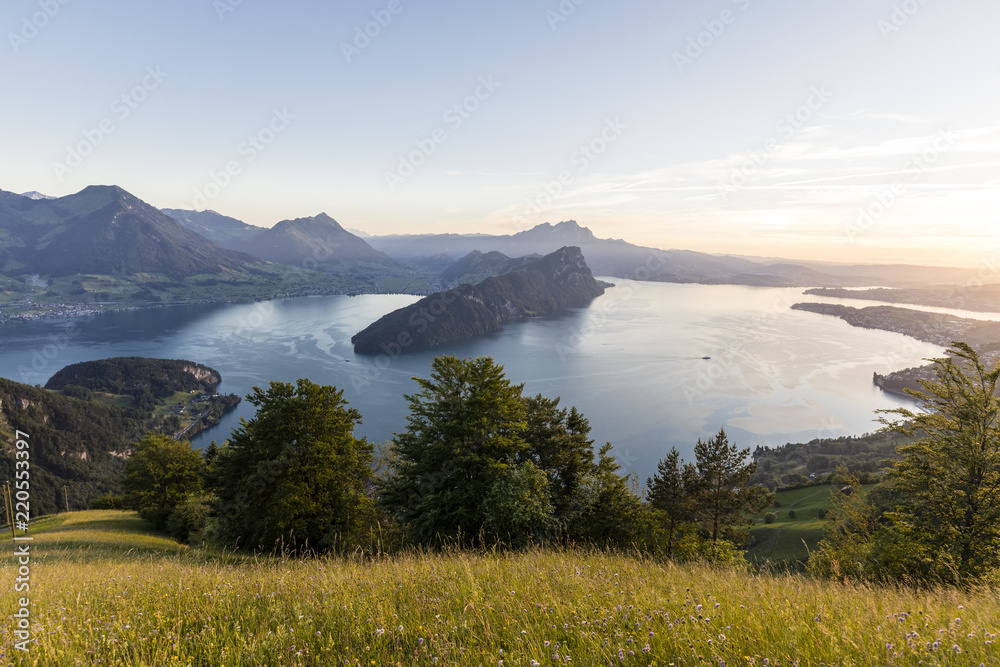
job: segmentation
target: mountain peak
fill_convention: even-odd
[[[386,265],[396,264],[387,255],[375,250],[362,239],[345,230],[337,221],[324,212],[314,216],[281,221],[243,244],[243,249],[253,255],[271,261],[289,264],[298,264],[304,262],[315,262],[332,265],[341,262],[371,261]]]
[[[79,215],[86,215],[115,204],[128,208],[138,209],[143,208],[152,208],[140,199],[117,185],[91,185],[75,194],[62,197],[56,200],[61,208]]]
[[[549,223],[542,223],[528,230],[518,233],[514,237],[541,237],[550,239],[555,238],[570,243],[575,243],[595,241],[596,238],[589,228],[580,226],[575,220],[566,220],[553,225]]]
[[[37,191],[31,191],[29,192],[21,193],[20,196],[25,197],[29,199],[36,200],[48,200],[55,199],[55,197],[45,195]]]

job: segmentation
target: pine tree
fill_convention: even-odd
[[[746,462],[750,452],[749,448],[741,450],[730,444],[723,428],[715,437],[706,441],[698,440],[695,447],[695,453],[698,482],[692,490],[694,505],[694,516],[713,545],[722,539],[734,536],[741,526],[746,526],[752,523],[747,515],[760,512],[773,502],[773,495],[762,487],[750,485],[750,477],[756,469],[756,462]]]
[[[593,441],[589,439],[590,427],[587,419],[574,407],[567,409],[559,407],[560,398],[549,399],[540,395],[524,398],[526,426],[522,436],[529,448],[526,454],[548,477],[551,490],[553,509],[558,521],[565,523],[566,515],[585,477],[594,467],[594,456]]]
[[[503,368],[487,357],[460,360],[453,356],[439,356],[434,359],[430,379],[414,378],[422,391],[405,397],[409,404],[408,429],[396,437],[391,475],[381,485],[381,499],[389,511],[408,527],[413,539],[426,544],[444,538],[475,539],[487,531],[485,500],[502,492],[492,488],[498,483],[514,488],[533,487],[533,483],[512,481],[510,469],[528,458],[529,447],[522,437],[526,427],[522,385],[512,385],[504,375]],[[533,474],[525,473],[520,480],[533,479]],[[492,534],[486,538],[502,539],[506,536]]]
[[[694,518],[695,509],[693,496],[698,487],[699,482],[696,468],[691,464],[682,461],[676,448],[672,448],[666,458],[658,461],[657,474],[647,480],[649,504],[655,509],[662,511],[665,518],[664,527],[667,537],[666,554],[668,558],[673,558],[678,534],[684,526],[691,524]]]

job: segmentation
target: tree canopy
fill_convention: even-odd
[[[521,399],[522,385],[512,385],[504,375],[503,368],[486,356],[464,361],[448,355],[434,358],[430,379],[414,378],[422,390],[405,397],[409,404],[408,429],[395,438],[396,461],[390,477],[382,484],[381,497],[390,512],[408,527],[415,540],[427,544],[439,538],[475,538],[488,529],[485,499],[538,486],[530,462],[517,473],[511,470],[527,458],[528,445],[521,437],[526,428],[524,404]],[[492,489],[498,483],[507,490]],[[521,529],[534,527],[519,525]]]
[[[513,385],[504,375],[503,368],[487,357],[463,360],[447,356],[435,358],[430,379],[415,378],[422,391],[406,397],[410,404],[407,430],[396,437],[392,467],[379,495],[389,512],[407,526],[413,540],[426,544],[441,539],[483,540],[516,545],[547,539],[580,540],[628,545],[635,542],[642,511],[641,502],[618,473],[619,467],[607,445],[600,450],[596,463],[589,423],[576,408],[559,408],[559,398],[522,397],[522,385]]]
[[[355,438],[352,431],[362,418],[357,410],[348,407],[341,390],[302,379],[295,384],[272,381],[266,390],[256,387],[247,399],[258,409],[254,417],[233,431],[231,440],[216,453],[212,473],[216,496],[216,527],[220,541],[253,550],[278,548],[327,550],[348,547],[362,536],[372,519],[373,501],[369,494],[373,446],[364,439]]]
[[[748,460],[749,449],[739,450],[735,444],[730,444],[723,428],[717,435],[705,442],[699,438],[695,446],[695,463],[684,463],[675,447],[658,465],[657,473],[647,481],[649,504],[659,512],[665,540],[665,551],[670,558],[674,555],[682,538],[688,538],[685,551],[688,555],[704,553],[712,558],[731,557],[732,546],[742,544],[743,528],[752,523],[748,515],[760,512],[773,502],[773,494],[763,487],[750,483],[757,464]]]
[[[125,493],[124,498],[126,505],[136,510],[141,517],[151,522],[160,529],[165,529],[169,518],[174,509],[188,497],[201,492],[205,465],[200,454],[192,449],[189,441],[177,441],[161,434],[150,434],[134,445],[132,453],[126,463],[121,485]]]
[[[909,392],[922,402],[925,411],[918,413],[902,408],[884,412],[903,419],[881,419],[891,430],[918,437],[915,441],[898,449],[903,457],[891,472],[890,482],[901,496],[897,507],[889,515],[896,530],[905,534],[937,577],[950,578],[949,572],[959,579],[978,578],[1000,566],[1000,399],[997,394],[1000,377],[1000,362],[989,370],[974,349],[965,343],[955,342],[947,357],[934,360],[936,380],[922,382],[925,392]]]

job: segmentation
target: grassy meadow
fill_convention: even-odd
[[[810,551],[816,548],[830,524],[828,520],[819,518],[819,511],[823,509],[830,510],[834,507],[831,497],[832,485],[820,485],[780,491],[774,495],[780,506],[767,508],[764,512],[774,512],[778,519],[772,524],[764,524],[764,514],[754,516],[755,523],[751,530],[752,544],[747,553],[748,560],[755,565],[770,563],[795,569],[802,569]],[[875,484],[860,485],[861,491],[867,493]],[[793,510],[796,516],[791,516]]]
[[[416,553],[373,560],[334,558],[307,560],[237,557],[187,548],[149,532],[143,522],[129,512],[87,511],[43,519],[33,526],[31,609],[35,641],[27,654],[13,648],[14,558],[4,557],[0,577],[8,594],[0,597],[0,664],[51,666],[76,665],[504,665],[963,665],[1000,664],[1000,651],[993,634],[1000,631],[1000,604],[995,591],[919,591],[814,581],[796,574],[753,574],[702,566],[680,566],[635,556],[578,550],[541,550],[522,553]]]

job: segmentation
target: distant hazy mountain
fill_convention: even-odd
[[[462,235],[454,234],[374,236],[366,239],[372,246],[396,258],[412,262],[428,256],[446,254],[456,261],[474,251],[484,253],[499,252],[511,257],[549,253],[563,245],[579,246],[594,274],[630,279],[686,283],[803,287],[893,286],[903,287],[964,283],[970,279],[970,269],[900,265],[865,266],[803,261],[771,260],[731,256],[722,256],[686,250],[664,250],[640,246],[618,239],[599,239],[590,230],[571,220],[552,225],[545,223],[513,235]]]
[[[322,213],[314,217],[283,221],[255,236],[242,245],[243,249],[250,254],[272,261],[288,264],[314,263],[320,266],[357,262],[370,262],[399,267],[400,265],[384,253],[373,249],[367,242],[346,230],[332,218]]]
[[[128,275],[143,273],[165,274],[176,278],[228,270],[238,270],[255,260],[248,256],[225,249],[193,232],[163,213],[116,186],[89,186],[77,194],[55,199],[31,199],[14,195],[0,199],[0,272],[10,275],[29,273],[56,276],[79,274]]]
[[[549,315],[563,308],[586,306],[596,297],[604,293],[604,286],[595,280],[578,247],[564,247],[544,257],[535,259],[519,270],[486,280],[474,286],[466,284],[444,292],[438,292],[411,305],[388,314],[351,338],[356,352],[364,354],[385,354],[395,356],[409,350],[424,348],[497,331],[506,322],[524,317]]]
[[[177,220],[190,229],[228,249],[242,251],[241,245],[250,239],[266,230],[265,228],[253,226],[234,218],[223,215],[211,210],[201,211],[174,209],[161,209],[164,213]]]
[[[45,195],[36,191],[32,191],[30,192],[22,193],[21,196],[26,197],[33,200],[46,200],[55,199],[55,197]]]
[[[441,273],[441,277],[447,285],[468,284],[476,284],[490,277],[494,277],[520,270],[540,258],[539,254],[512,259],[497,251],[485,253],[478,251],[473,251]]]
[[[715,284],[729,283],[774,286],[800,285],[817,286],[856,284],[803,266],[783,264],[769,265],[739,258],[715,256],[697,252],[680,250],[663,250],[635,245],[619,239],[599,239],[588,229],[571,220],[552,225],[546,222],[528,230],[506,236],[465,236],[453,234],[373,237],[367,240],[372,246],[400,259],[413,258],[440,253],[450,254],[457,259],[473,251],[487,252],[496,251],[512,257],[534,254],[546,254],[566,245],[579,246],[594,274],[634,279]]]

